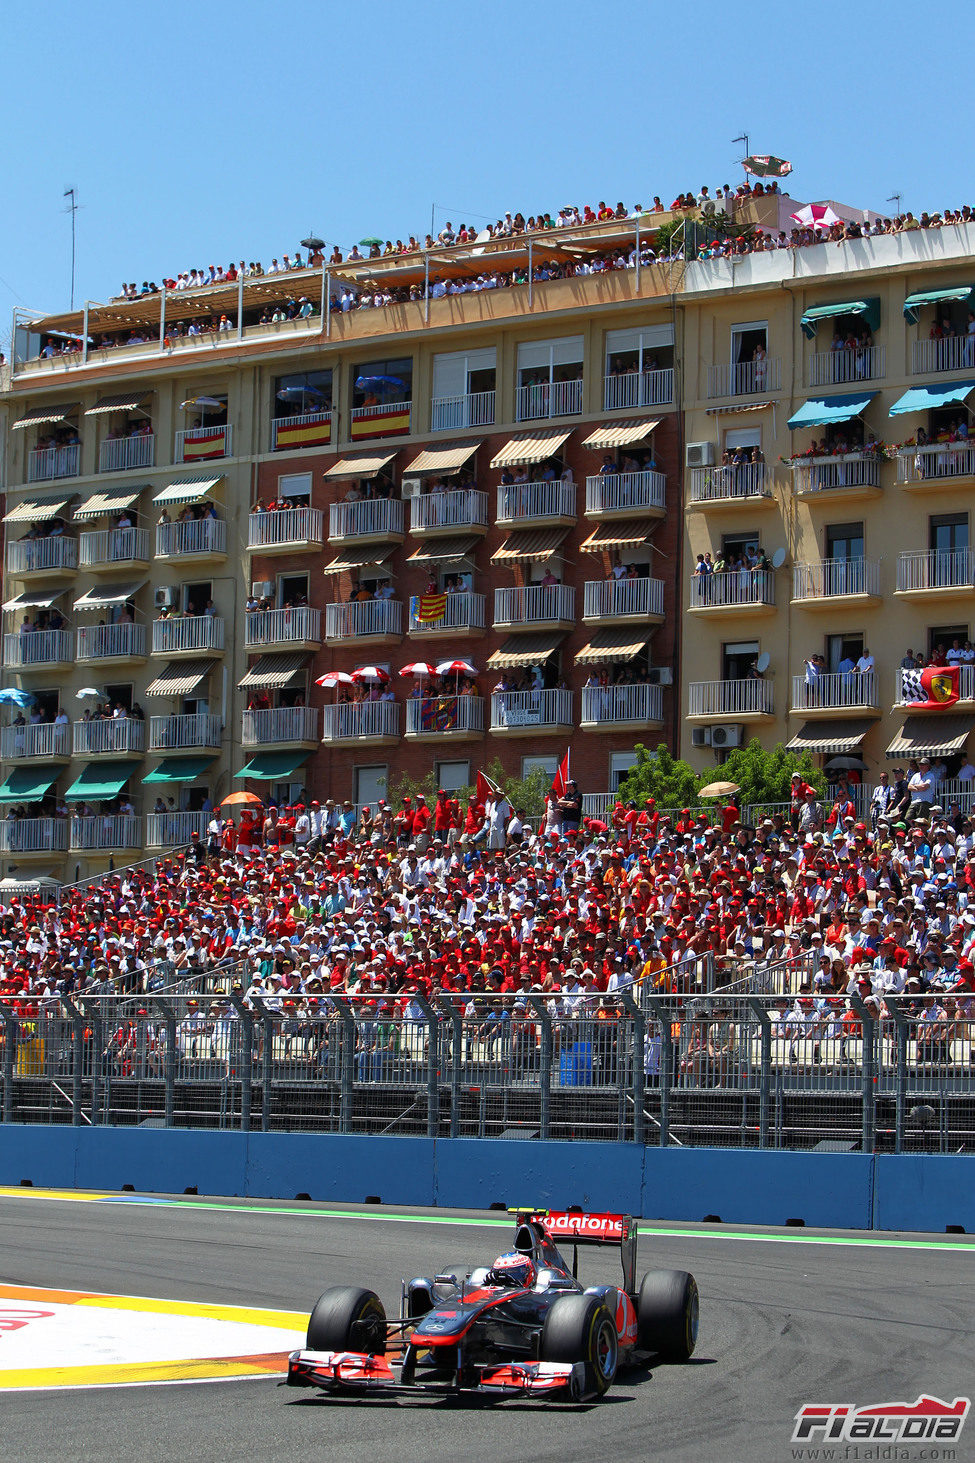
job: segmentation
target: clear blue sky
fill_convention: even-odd
[[[772,152],[794,162],[790,190],[805,201],[827,197],[888,212],[895,191],[914,212],[975,203],[966,129],[971,6],[949,0],[929,11],[903,0],[822,0],[809,6],[751,3],[562,0],[543,6],[520,0],[302,5],[216,1],[141,8],[111,0],[17,6],[6,0],[2,21],[6,136],[0,157],[4,225],[0,247],[0,341],[7,350],[13,306],[52,311],[68,307],[71,229],[62,192],[73,184],[79,197],[75,301],[107,299],[124,280],[160,279],[186,268],[290,253],[310,229],[344,248],[365,235],[403,236],[427,231],[434,203],[437,221],[484,223],[510,209],[530,213],[605,199],[632,203],[741,179],[735,136],[746,130],[752,152]]]

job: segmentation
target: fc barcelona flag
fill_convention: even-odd
[[[222,457],[226,455],[226,429],[222,427],[218,432],[207,428],[208,436],[201,438],[195,438],[188,435],[184,437],[183,446],[183,462],[190,462]]]
[[[420,623],[427,624],[438,622],[444,618],[446,612],[447,594],[443,593],[426,594],[419,597],[417,618]]]
[[[958,666],[936,667],[930,666],[920,670],[902,670],[902,702],[916,708],[931,710],[940,710],[952,707],[959,699],[960,670]]]

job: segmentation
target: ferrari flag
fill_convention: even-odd
[[[420,596],[418,604],[417,618],[421,624],[430,624],[441,620],[445,617],[447,597],[446,593],[433,593]]]
[[[958,666],[940,667],[929,666],[921,670],[902,670],[902,703],[912,707],[930,710],[942,710],[953,706],[959,699],[959,688],[960,670]]]

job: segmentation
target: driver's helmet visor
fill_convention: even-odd
[[[527,1288],[534,1284],[536,1276],[535,1267],[530,1257],[520,1252],[510,1252],[499,1257],[489,1271],[488,1279],[492,1284]]]

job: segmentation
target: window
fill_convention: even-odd
[[[762,438],[761,426],[745,428],[727,429],[724,434],[724,447],[726,451],[731,452],[741,449],[761,448]]]
[[[609,410],[663,404],[673,400],[674,329],[669,323],[635,329],[607,332],[605,343],[604,409]]]
[[[273,415],[276,421],[294,416],[330,411],[332,403],[332,371],[328,369],[277,377],[274,381]]]
[[[731,533],[722,534],[721,547],[722,554],[726,562],[732,560],[740,560],[750,554],[754,554],[760,552],[760,535],[756,533],[747,533],[739,531]]]
[[[827,525],[826,531],[825,555],[827,560],[834,562],[845,562],[862,560],[864,556],[864,543],[863,522],[842,524]]]
[[[381,796],[385,798],[387,792],[388,770],[387,765],[358,766],[354,770],[354,798],[357,805],[374,807]]]
[[[864,641],[862,633],[844,633],[826,636],[826,653],[827,669],[830,674],[836,674],[845,661],[852,661],[854,666],[864,652]]]
[[[516,417],[519,421],[574,414],[582,411],[582,390],[584,343],[582,335],[543,342],[520,343],[517,352],[517,376]]]
[[[937,554],[949,554],[959,550],[967,549],[969,543],[967,514],[933,515],[929,520],[929,548]]]
[[[521,775],[524,780],[537,768],[541,768],[547,776],[554,778],[559,766],[559,758],[555,756],[527,756],[522,758],[521,769]]]
[[[353,408],[410,402],[412,398],[412,383],[413,363],[411,358],[390,358],[361,363],[351,368],[350,389]]]
[[[435,763],[435,774],[438,789],[442,787],[449,793],[470,785],[470,763],[466,761],[446,761]]]
[[[635,750],[610,753],[610,785],[609,790],[613,793],[617,792],[621,782],[636,764],[638,759]]]
[[[731,327],[731,365],[751,364],[755,352],[759,347],[766,352],[768,347],[768,332],[767,321],[736,324]]]
[[[722,679],[726,681],[745,679],[752,664],[759,655],[759,644],[755,641],[747,642],[732,642],[722,645]]]
[[[185,428],[208,428],[227,424],[228,400],[226,393],[212,393],[195,385],[189,388],[183,411]]]
[[[963,646],[969,639],[969,626],[965,624],[950,625],[929,628],[927,632],[928,659],[939,645],[947,650],[957,638]]]
[[[119,684],[105,684],[105,698],[113,707],[118,704],[122,704],[127,710],[131,710],[133,702],[133,683],[123,683]]]
[[[298,801],[305,801],[305,789],[303,783],[294,781],[273,783],[270,788],[270,805],[281,807],[292,806]]]
[[[443,353],[434,356],[431,430],[446,430],[492,424],[495,418],[496,349],[492,347],[475,351]]]
[[[212,585],[210,581],[184,583],[181,587],[183,613],[189,616],[202,616],[205,612],[212,599]]]
[[[307,573],[298,574],[280,575],[278,580],[277,605],[280,609],[307,603],[308,595],[308,583],[309,577]]]
[[[277,482],[277,494],[279,499],[287,499],[290,507],[309,507],[312,488],[312,474],[310,473],[279,475]]]

